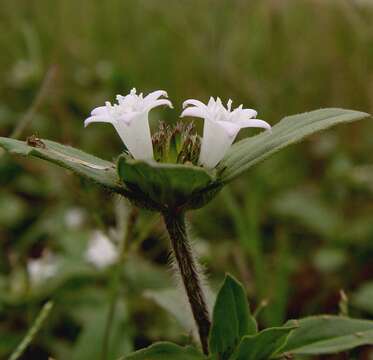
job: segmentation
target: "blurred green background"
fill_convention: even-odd
[[[153,126],[160,119],[175,121],[180,114],[182,101],[191,97],[205,101],[211,96],[219,96],[258,110],[260,118],[274,124],[284,116],[323,107],[343,107],[373,113],[373,0],[325,0],[168,0],[79,0],[0,0],[0,136],[16,135],[23,139],[32,134],[75,146],[111,161],[121,152],[123,145],[111,125],[98,125],[83,129],[83,122],[92,108],[135,87],[140,91],[167,90],[176,109],[155,110],[151,115]],[[190,214],[190,224],[197,252],[205,268],[211,288],[216,291],[226,271],[234,274],[247,288],[252,310],[263,308],[259,315],[261,326],[282,324],[285,319],[326,312],[338,314],[341,288],[348,294],[350,315],[373,319],[373,123],[367,120],[327,131],[276,155],[234,182],[206,207]],[[18,158],[0,153],[0,358],[7,358],[31,325],[44,301],[54,299],[55,308],[22,359],[100,359],[110,303],[116,288],[117,268],[113,265],[97,267],[87,260],[87,246],[95,235],[107,236],[115,242],[127,224],[128,205],[111,194],[64,171],[41,161]],[[138,218],[124,265],[119,268],[120,282],[116,311],[111,326],[110,355],[112,359],[158,340],[170,340],[183,344],[190,342],[190,318],[187,308],[180,310],[182,291],[174,293],[175,281],[171,275],[168,241],[160,218],[151,212],[130,215]],[[367,347],[349,353],[324,359],[373,359],[373,350]],[[36,262],[48,263],[53,268],[31,271]],[[252,130],[244,130],[240,136],[253,135]]]

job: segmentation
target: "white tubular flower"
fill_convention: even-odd
[[[92,264],[97,268],[102,269],[116,262],[118,257],[118,254],[116,248],[110,240],[103,232],[97,230],[92,233],[85,255],[86,260]]]
[[[243,104],[231,111],[232,100],[229,100],[226,109],[219,98],[215,99],[211,97],[207,105],[204,104],[200,101],[192,99],[186,100],[183,104],[184,111],[182,112],[181,117],[187,116],[203,118],[204,122],[203,136],[201,145],[201,149],[199,159],[200,164],[208,168],[214,168],[224,156],[236,137],[240,129],[248,127],[258,127],[267,129],[271,129],[271,126],[263,120],[255,119],[257,112],[252,109],[243,109]]]
[[[59,266],[59,261],[56,256],[48,252],[44,254],[43,253],[42,257],[35,259],[29,259],[27,262],[27,271],[29,275],[30,281],[33,285],[37,286],[53,277],[57,274]]]
[[[104,107],[103,105],[92,110],[90,117],[85,120],[84,125],[87,126],[94,122],[100,122],[111,123],[118,133],[128,150],[135,159],[148,160],[153,158],[153,151],[152,142],[148,118],[149,111],[157,106],[166,105],[172,108],[172,104],[169,100],[159,97],[167,97],[167,93],[161,90],[155,91],[144,97],[142,93],[136,95],[136,90],[134,87],[129,94],[125,96],[117,95],[117,104],[112,105],[110,102],[106,102]]]

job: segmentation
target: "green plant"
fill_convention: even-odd
[[[316,320],[305,320],[257,332],[256,322],[248,311],[244,291],[239,283],[228,276],[216,300],[212,322],[209,315],[196,261],[193,254],[185,224],[185,212],[205,205],[217,194],[222,187],[251,167],[284,147],[300,141],[307,136],[340,123],[356,121],[370,116],[363,112],[332,108],[286,117],[267,132],[238,142],[229,148],[241,125],[226,128],[227,133],[222,133],[220,146],[225,148],[219,159],[209,162],[209,156],[216,154],[211,151],[202,159],[207,168],[187,163],[181,164],[159,163],[149,160],[149,145],[144,159],[134,159],[130,156],[142,157],[142,153],[134,142],[128,146],[129,153],[119,156],[116,164],[98,158],[79,150],[50,141],[31,137],[26,142],[0,137],[0,145],[10,153],[41,158],[71,170],[77,174],[127,198],[136,206],[160,212],[163,217],[170,236],[174,254],[198,330],[204,355],[194,348],[181,348],[173,344],[161,343],[127,357],[129,359],[156,359],[166,355],[186,359],[202,359],[209,356],[213,359],[265,359],[285,353],[323,353],[338,351],[371,342],[372,323],[347,318],[347,333],[340,333],[339,318],[328,317],[325,324]],[[122,115],[121,109],[109,106],[93,112],[90,122],[95,121],[111,122],[127,144],[128,140],[121,133],[125,130],[118,125]],[[230,118],[231,110],[228,101],[228,110],[222,109],[220,100],[208,105],[206,119],[211,116],[226,116],[222,122],[235,121]],[[318,331],[321,323],[327,335],[310,340],[297,334],[309,333],[308,327],[314,326]],[[151,107],[136,107],[131,99],[131,110],[142,120]],[[201,155],[208,139],[205,128],[201,149]],[[251,126],[263,126],[258,120],[252,120]],[[142,136],[135,127],[133,137]],[[289,345],[294,337],[296,345]],[[348,337],[349,341],[345,341],[340,337]],[[143,133],[148,134],[147,125]],[[132,117],[124,121],[134,121]]]

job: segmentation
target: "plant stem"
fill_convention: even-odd
[[[9,360],[17,360],[24,352],[29,345],[33,340],[41,328],[44,322],[48,316],[53,307],[53,302],[49,301],[44,305],[33,324],[21,342],[10,356]]]
[[[170,237],[173,250],[184,287],[187,295],[198,330],[203,351],[207,356],[208,352],[208,337],[211,324],[204,294],[198,272],[197,262],[193,254],[192,248],[188,238],[185,222],[185,214],[182,212],[171,212],[163,214],[165,223]]]
[[[125,261],[128,247],[130,240],[133,235],[133,230],[137,220],[138,214],[138,209],[135,207],[133,207],[128,217],[126,229],[122,229],[124,233],[122,240],[119,245],[119,255],[118,260],[114,269],[113,274],[111,288],[110,300],[107,318],[104,332],[101,359],[103,360],[107,360],[108,356],[110,339],[112,324],[114,319],[119,296],[120,284],[121,273],[122,267]]]

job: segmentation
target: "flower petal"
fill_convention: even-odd
[[[236,123],[242,120],[244,120],[254,118],[257,116],[257,112],[253,109],[242,109],[242,104],[241,106],[232,111],[228,116],[230,121],[236,122]]]
[[[147,112],[137,113],[129,122],[125,121],[119,121],[113,124],[115,128],[128,150],[135,159],[148,160],[153,159],[153,150],[150,129],[149,125]]]
[[[204,123],[203,137],[202,139],[200,156],[199,161],[202,165],[208,168],[214,168],[224,156],[227,151],[230,147],[233,142],[235,137],[239,130],[239,126],[235,124],[227,122],[221,121],[211,121],[206,119]]]
[[[210,107],[215,105],[217,101],[214,101],[216,100],[212,97],[211,96],[207,105],[209,107]]]
[[[97,122],[109,123],[114,124],[116,121],[113,119],[107,116],[92,116],[88,118],[84,121],[84,127],[87,127],[89,124]]]
[[[271,125],[266,122],[262,120],[258,119],[249,119],[245,120],[241,120],[235,123],[238,125],[242,128],[250,127],[254,127],[263,128],[269,130],[271,129]]]
[[[215,123],[224,129],[229,137],[233,137],[233,141],[237,135],[239,131],[242,127],[238,124],[233,122],[227,121],[219,121]]]
[[[151,102],[158,99],[162,96],[167,98],[168,96],[167,92],[163,90],[159,90],[152,92],[147,95],[143,100],[149,102]]]
[[[186,107],[191,105],[197,107],[206,108],[206,105],[200,101],[195,99],[187,99],[189,100],[185,100],[182,105],[183,109],[187,108]]]
[[[151,102],[145,106],[144,111],[148,111],[156,107],[164,105],[169,106],[167,107],[173,108],[173,106],[170,100],[164,99],[160,99]]]
[[[108,107],[106,106],[101,106],[94,108],[91,112],[91,114],[92,116],[108,114]]]
[[[180,117],[191,116],[189,117],[194,117],[205,118],[207,115],[206,110],[202,109],[198,107],[189,107],[185,109],[184,109],[180,116]]]

